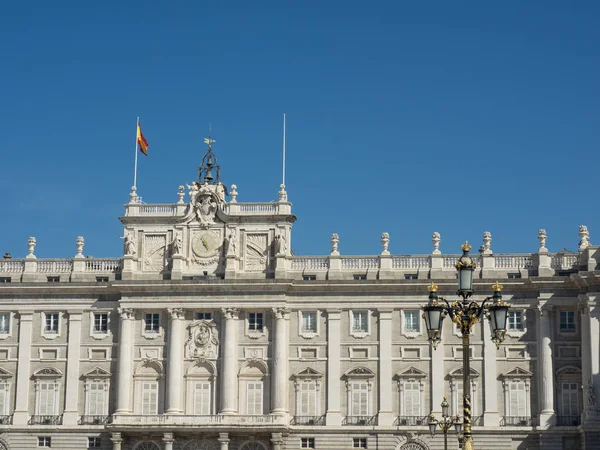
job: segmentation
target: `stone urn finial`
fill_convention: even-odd
[[[185,187],[182,185],[181,184],[178,188],[178,204],[183,204],[184,202],[185,191]]]
[[[333,255],[340,255],[338,247],[339,243],[339,237],[337,233],[333,233],[331,237],[331,241],[332,249],[330,254]]]
[[[494,252],[491,251],[491,245],[492,237],[491,232],[487,231],[483,233],[483,245],[481,251],[482,254],[486,255],[490,255]]]
[[[34,259],[37,257],[34,254],[34,250],[36,246],[36,238],[34,237],[29,237],[28,240],[28,253],[27,258]]]
[[[280,185],[279,197],[279,201],[282,202],[287,202],[287,193],[285,189],[285,185],[283,184]]]
[[[540,243],[540,246],[538,250],[538,253],[548,253],[548,249],[546,248],[546,244],[547,234],[545,229],[540,229],[538,232],[538,239]]]
[[[78,258],[83,258],[83,253],[84,243],[85,245],[84,239],[82,236],[78,236],[76,239],[76,243],[77,253],[75,257]]]
[[[238,187],[234,184],[232,184],[231,187],[230,197],[231,197],[230,203],[236,203],[237,201],[236,199],[238,195],[237,188]]]
[[[587,226],[583,225],[579,225],[579,237],[580,235],[579,250],[580,252],[584,250],[588,247],[590,246],[590,235],[588,231]]]
[[[435,231],[432,235],[433,250],[432,254],[441,254],[441,252],[439,249],[441,238],[440,233]]]
[[[381,234],[382,251],[381,255],[389,255],[390,253],[388,249],[390,240],[388,231]]]

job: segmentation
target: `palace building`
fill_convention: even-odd
[[[580,226],[578,252],[549,253],[544,229],[539,231],[539,250],[533,254],[494,254],[489,232],[483,234],[483,245],[475,253],[475,300],[480,302],[492,294],[492,283],[500,281],[504,300],[510,304],[506,337],[498,348],[490,338],[489,320],[475,324],[470,349],[470,383],[463,385],[463,351],[460,334],[448,319],[436,349],[430,344],[422,313],[432,281],[447,298],[453,298],[457,288],[455,263],[460,255],[442,253],[438,232],[420,255],[394,255],[388,250],[390,235],[382,233],[380,255],[345,257],[338,249],[339,238],[334,233],[326,256],[297,256],[291,252],[293,212],[283,184],[276,202],[239,202],[237,187],[223,185],[210,143],[195,183],[179,189],[172,204],[144,204],[133,189],[121,220],[124,227],[122,256],[109,259],[85,257],[84,238],[76,238],[76,255],[69,259],[44,259],[35,257],[36,238],[29,239],[26,257],[0,259],[0,450],[21,450],[38,448],[126,450],[267,450],[316,449],[443,450],[444,434],[429,435],[428,414],[441,418],[443,397],[448,399],[451,415],[462,414],[462,392],[470,390],[475,448],[503,450],[600,450],[600,288],[599,247],[591,245],[587,227]],[[460,448],[453,429],[448,433],[448,449]]]

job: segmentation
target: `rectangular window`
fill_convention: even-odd
[[[509,311],[508,316],[508,329],[510,330],[523,331],[523,312],[521,311]]]
[[[106,394],[105,387],[103,382],[93,382],[88,384],[88,396],[87,415],[97,416],[101,416],[106,414]]]
[[[367,449],[367,439],[365,438],[353,438],[353,448],[366,449]]]
[[[195,315],[196,320],[212,320],[212,313],[210,312],[196,312],[196,317]]]
[[[514,417],[526,417],[527,413],[526,410],[526,387],[524,382],[513,382],[509,384],[509,416]]]
[[[51,447],[51,437],[38,437],[38,447],[47,447],[47,448]]]
[[[575,332],[575,315],[574,311],[560,311],[560,332]]]
[[[211,384],[207,380],[202,382],[195,382],[194,409],[194,415],[211,415]]]
[[[101,446],[101,438],[99,437],[89,437],[88,440],[88,448],[100,448]]]
[[[368,382],[351,382],[351,387],[352,391],[351,396],[351,400],[352,404],[351,407],[352,416],[369,416],[368,399]]]
[[[146,313],[145,316],[145,332],[148,333],[159,333],[159,313]]]
[[[316,281],[316,275],[303,275],[302,279],[305,281]]]
[[[59,313],[45,313],[45,321],[44,334],[57,334],[59,329]]]
[[[403,415],[408,416],[421,417],[421,410],[420,405],[421,399],[420,382],[404,382],[404,396]]]
[[[301,438],[301,448],[307,448],[314,449],[315,447],[315,438]]]
[[[42,416],[47,415],[45,416],[55,415],[55,382],[40,382],[39,384],[38,395],[37,414]]]
[[[247,382],[247,415],[263,415],[263,384],[261,380],[257,382]]]
[[[109,282],[109,277],[96,277],[96,282],[101,283],[105,283]],[[91,437],[90,439],[92,439]]]
[[[355,332],[368,332],[368,315],[367,311],[353,311],[353,321],[352,330]]]
[[[0,334],[9,334],[10,330],[10,313],[0,313]]]
[[[299,411],[301,416],[317,416],[317,393],[316,386],[315,382],[309,381],[305,381],[300,384],[300,406]]]
[[[11,281],[11,277],[0,277],[0,283],[10,283]]]
[[[418,274],[405,274],[404,277],[405,280],[414,280],[418,279]]]
[[[408,332],[420,332],[419,312],[417,311],[404,311],[404,330]]]
[[[302,312],[302,332],[307,333],[317,333],[317,312]]]
[[[578,383],[570,382],[562,382],[561,385],[561,396],[562,416],[579,416],[581,412],[579,409],[578,388]]]
[[[60,277],[58,276],[48,276],[47,278],[47,282],[52,282],[50,283],[56,282],[60,282]]]
[[[366,280],[367,278],[366,274],[357,274],[353,275],[354,280]]]
[[[99,334],[107,334],[108,332],[108,313],[94,313],[94,333]]]
[[[249,331],[262,331],[263,329],[263,313],[252,313],[252,312],[248,314],[248,321]]]
[[[157,415],[158,407],[158,382],[143,382],[142,389],[142,415]]]

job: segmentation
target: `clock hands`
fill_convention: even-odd
[[[203,236],[201,239],[204,246],[207,251],[209,249],[208,244],[205,238]]]

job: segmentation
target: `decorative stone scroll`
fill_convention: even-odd
[[[193,321],[188,328],[188,339],[185,344],[186,358],[191,359],[210,359],[218,357],[217,348],[219,342],[217,328],[215,322],[203,320]]]
[[[239,309],[237,308],[230,307],[226,308],[221,308],[221,313],[225,319],[238,319],[239,315]]]

